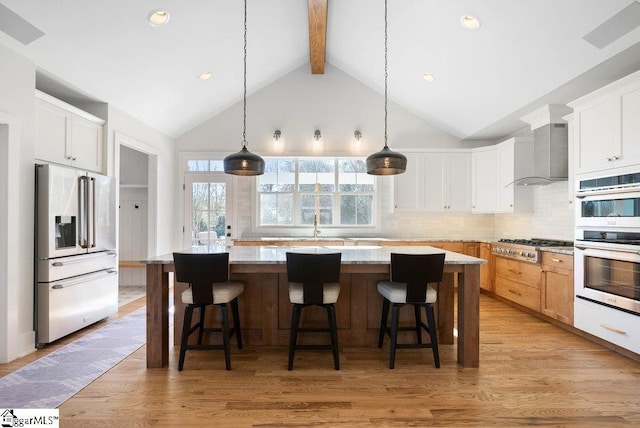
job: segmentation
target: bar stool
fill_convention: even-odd
[[[244,283],[235,281],[229,281],[229,253],[199,254],[173,253],[176,280],[180,282],[189,283],[189,288],[182,293],[181,298],[186,305],[183,325],[178,369],[182,372],[186,350],[200,350],[223,349],[225,354],[226,369],[231,371],[230,352],[230,338],[235,334],[238,348],[242,350],[242,340],[237,298],[244,290]],[[221,328],[205,327],[205,314],[207,306],[219,306],[221,315]],[[204,332],[222,332],[223,345],[202,345]],[[198,339],[196,345],[189,345],[188,340],[190,335],[198,330]],[[199,321],[191,327],[194,308],[199,308]],[[228,309],[230,302],[234,326],[229,328]]]
[[[293,304],[289,350],[288,370],[292,370],[295,352],[299,349],[333,349],[335,371],[340,369],[335,304],[339,297],[340,287],[339,283],[341,262],[341,253],[317,254],[294,253],[286,252],[287,264],[287,273],[289,284],[289,300]],[[329,328],[299,328],[301,309],[312,305],[324,307],[327,311]],[[297,345],[297,336],[299,331],[320,332],[330,332],[331,345]]]
[[[440,368],[439,354],[437,340],[437,333],[433,305],[437,298],[437,292],[428,284],[442,281],[445,253],[429,254],[403,254],[391,253],[391,270],[390,281],[382,281],[377,283],[377,289],[383,298],[382,314],[380,327],[378,347],[382,349],[385,333],[390,336],[390,351],[389,368],[394,369],[396,349],[405,348],[432,348],[436,368]],[[406,304],[414,306],[415,327],[398,327],[399,308]],[[397,344],[397,335],[399,330],[412,330],[416,332],[418,342],[414,344]],[[422,333],[423,329],[430,335],[430,343],[426,344],[422,343]],[[420,307],[425,309],[428,325],[421,321]],[[387,326],[388,313],[390,304],[392,308],[391,325]]]

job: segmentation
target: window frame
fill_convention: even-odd
[[[299,161],[307,159],[331,159],[335,166],[333,173],[335,178],[334,182],[335,188],[332,192],[321,191],[319,194],[332,196],[332,214],[333,224],[329,225],[325,224],[318,225],[320,229],[330,231],[328,234],[333,235],[355,233],[379,233],[380,204],[377,196],[379,187],[377,177],[373,177],[373,190],[369,192],[348,192],[339,190],[340,159],[354,159],[364,161],[364,157],[353,156],[272,156],[264,159],[289,159],[295,161],[295,180],[293,192],[285,192],[293,194],[293,224],[281,225],[271,224],[261,225],[261,194],[268,193],[259,191],[259,180],[257,179],[253,187],[253,197],[255,210],[252,233],[263,235],[267,233],[282,234],[282,233],[312,230],[313,224],[302,223],[301,208],[301,201],[302,195],[313,195],[314,192],[299,191]],[[372,196],[371,224],[362,225],[354,224],[344,225],[340,224],[341,214],[341,195],[355,194]]]

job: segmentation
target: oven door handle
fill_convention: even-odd
[[[593,250],[610,251],[619,252],[630,253],[640,255],[640,250],[636,250],[623,248],[619,248],[601,247],[591,246],[577,245],[576,243],[575,247],[581,250]]]
[[[615,187],[608,188],[596,190],[577,191],[575,197],[581,199],[590,196],[594,196],[614,194],[619,194],[623,193],[636,192],[640,190],[640,186],[636,183],[630,185]]]
[[[582,255],[586,257],[593,257],[630,262],[640,264],[640,251],[629,249],[617,249],[605,248],[587,247],[579,245],[576,245],[576,249],[583,251]]]

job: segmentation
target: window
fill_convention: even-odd
[[[187,172],[220,172],[224,171],[223,166],[223,160],[188,160],[187,165]]]
[[[265,173],[258,177],[258,190],[259,194],[260,216],[259,223],[262,225],[289,225],[293,223],[293,196],[295,188],[295,161],[291,159],[270,159],[265,161]]]
[[[311,226],[316,218],[319,225],[341,227],[373,226],[374,191],[375,187],[374,177],[366,174],[365,160],[356,158],[317,158],[275,158],[265,159],[265,174],[258,177],[257,185],[258,195],[259,226]]]
[[[343,225],[370,225],[374,222],[372,218],[373,206],[374,177],[370,175],[366,174],[366,166],[364,161],[355,159],[339,159],[339,173],[338,177],[339,183],[338,189],[340,193],[340,223]]]

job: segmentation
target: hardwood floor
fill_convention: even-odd
[[[434,368],[431,350],[402,349],[398,351],[395,370],[388,370],[388,339],[384,348],[354,348],[342,342],[341,371],[334,371],[330,351],[302,351],[297,353],[294,370],[288,372],[286,347],[238,349],[232,345],[232,371],[225,371],[222,351],[187,352],[184,372],[177,372],[177,348],[172,348],[169,368],[146,370],[144,346],[59,407],[62,427],[147,426],[377,426],[640,426],[640,364],[482,294],[481,305],[480,369],[462,369],[457,366],[455,345],[441,346],[441,369]],[[123,312],[134,310],[145,302],[139,301],[123,308]]]

